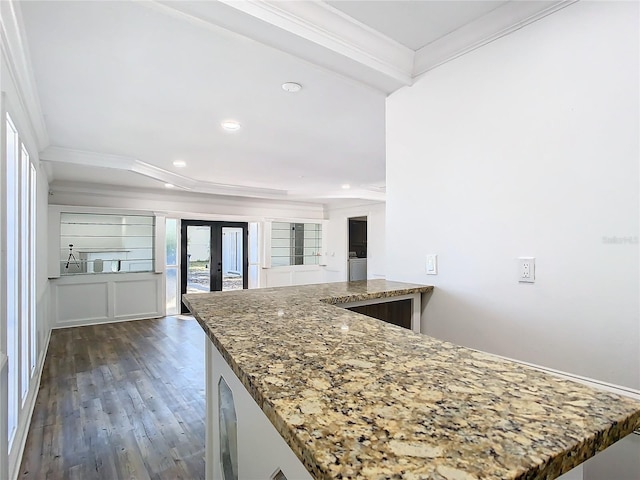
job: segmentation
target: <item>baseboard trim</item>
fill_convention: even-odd
[[[60,329],[95,325],[115,323],[130,321],[144,320],[160,318],[164,317],[165,315],[155,312],[150,312],[145,314],[126,316],[98,320],[94,319],[80,320],[76,320],[60,322],[53,326],[52,329]]]
[[[13,460],[9,467],[9,479],[13,480],[17,480],[20,472],[20,468],[33,415],[37,399],[40,389],[41,379],[50,342],[52,329],[49,329],[45,341],[45,346],[38,361],[37,370],[35,374],[37,381],[33,383],[25,403],[28,413],[21,424],[21,428],[16,433],[16,437],[14,441],[19,441],[17,453],[14,457],[8,456]]]

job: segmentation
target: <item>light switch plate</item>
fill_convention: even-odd
[[[437,255],[435,254],[428,254],[426,257],[426,273],[429,275],[437,275],[438,271],[437,264]]]
[[[521,283],[535,283],[535,257],[518,257],[518,281]]]

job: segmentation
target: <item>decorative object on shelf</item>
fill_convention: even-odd
[[[80,270],[80,264],[73,253],[73,244],[69,244],[69,254],[65,267],[68,271],[71,262],[73,262]]]
[[[99,273],[103,272],[103,260],[100,258],[96,258],[95,257],[93,266],[94,272],[95,273]]]

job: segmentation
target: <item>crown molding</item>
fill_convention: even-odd
[[[2,53],[6,59],[7,65],[18,95],[21,106],[25,113],[38,150],[42,149],[49,143],[49,139],[44,120],[35,81],[27,43],[24,33],[24,28],[18,3],[13,0],[2,0],[0,4],[0,30]]]
[[[122,156],[110,154],[106,154],[54,146],[49,146],[40,152],[40,160],[46,162],[51,162],[75,164],[106,168],[111,168],[125,170],[132,170],[134,164],[137,160],[132,157]]]
[[[415,61],[413,73],[414,78],[434,68],[507,35],[572,4],[579,0],[547,0],[545,1],[511,1],[504,4],[485,15],[423,47],[415,52]]]
[[[51,183],[53,180],[53,170],[51,164],[52,163],[44,162],[40,162],[40,164],[41,170],[45,173],[47,180],[48,183]]]
[[[318,191],[288,191],[288,198],[295,199],[314,199],[326,201],[335,200],[360,200],[370,202],[386,202],[386,193],[371,187],[361,186],[359,187],[353,187],[348,190]]]

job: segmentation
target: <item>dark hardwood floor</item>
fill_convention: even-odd
[[[195,320],[187,317],[166,317],[161,319],[145,320],[54,330],[44,366],[43,376],[20,470],[20,479],[108,479],[204,479],[205,407],[204,370],[204,333]]]

